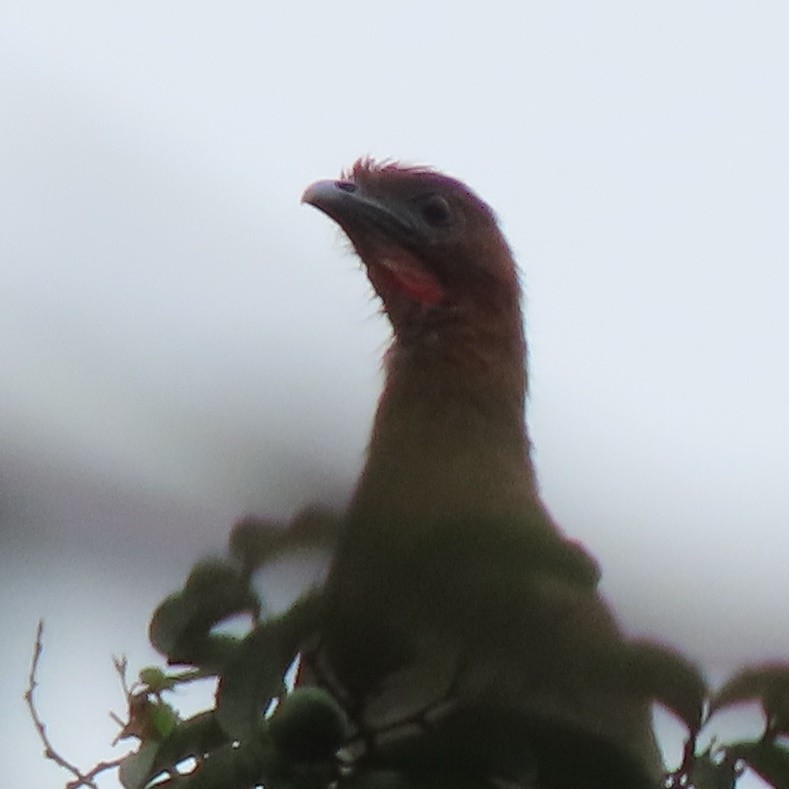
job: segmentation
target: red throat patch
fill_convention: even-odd
[[[395,290],[405,296],[410,300],[426,306],[431,306],[439,304],[445,300],[445,289],[437,278],[423,266],[417,258],[401,250],[382,255],[376,262],[370,274],[373,284],[383,285],[385,290]]]

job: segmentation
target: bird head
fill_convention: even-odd
[[[337,180],[318,181],[307,188],[301,200],[323,211],[343,229],[366,267],[367,273],[397,333],[416,321],[422,326],[426,316],[465,316],[474,319],[507,305],[519,305],[519,288],[517,274],[510,251],[499,229],[492,210],[461,182],[425,167],[413,167],[391,162],[378,163],[369,159],[360,159]]]

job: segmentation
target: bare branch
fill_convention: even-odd
[[[98,789],[95,779],[102,772],[116,768],[120,765],[122,759],[106,762],[101,762],[95,766],[87,773],[82,773],[80,769],[64,758],[54,747],[46,731],[46,726],[41,719],[35,706],[34,692],[38,685],[37,674],[43,649],[43,620],[39,620],[27,687],[24,697],[34,724],[44,748],[44,756],[75,776],[75,780],[71,781],[66,785],[66,789],[78,789],[78,787],[90,787]]]

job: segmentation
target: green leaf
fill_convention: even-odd
[[[237,569],[226,563],[214,560],[196,564],[181,592],[171,595],[158,607],[150,623],[149,636],[154,647],[167,657],[171,663],[185,663],[198,666],[208,671],[218,672],[239,641],[229,636],[211,634],[212,628],[221,621],[239,613],[249,613],[256,619],[261,608],[257,595]]]
[[[290,523],[284,525],[280,522],[250,516],[241,520],[234,526],[229,539],[229,552],[241,565],[247,574],[262,566],[276,557],[288,551],[303,548],[320,548],[331,549],[337,541],[342,521],[339,515],[323,508],[310,507],[297,514]]]
[[[253,516],[248,516],[236,522],[231,531],[229,539],[229,552],[235,559],[239,561],[248,573],[261,566],[267,561],[274,556],[281,541],[285,528],[281,522],[264,519]]]
[[[124,789],[143,789],[151,777],[151,772],[158,749],[158,742],[148,742],[141,744],[139,750],[128,755],[121,763],[119,767],[119,779]]]
[[[258,727],[261,716],[270,701],[284,692],[283,676],[295,658],[301,645],[315,628],[323,605],[322,597],[316,594],[301,599],[279,617],[260,624],[243,640],[222,674],[218,692],[217,712],[220,723],[233,738],[243,740]]]
[[[162,740],[170,736],[173,731],[180,721],[180,717],[174,708],[170,705],[164,702],[160,702],[153,705],[150,712],[150,718],[153,725],[158,736],[157,739]]]
[[[214,711],[200,713],[176,725],[165,740],[161,743],[152,764],[149,779],[164,771],[173,769],[179,764],[190,758],[200,758],[228,744],[228,737],[216,721]]]
[[[146,686],[153,693],[159,693],[165,690],[170,690],[175,684],[161,668],[153,666],[140,669],[139,676],[140,682]]]
[[[267,789],[274,789],[284,786],[280,778],[285,774],[275,747],[265,737],[252,739],[244,743],[229,743],[213,750],[204,758],[200,758],[192,771],[185,774],[171,771],[172,778],[150,785],[159,789],[222,789],[250,789],[263,783]],[[149,781],[161,774],[163,770],[152,771],[148,779]],[[142,784],[133,789],[142,789]]]
[[[320,688],[299,688],[284,698],[279,707],[269,721],[269,731],[272,739],[285,757],[297,761],[310,761],[330,760],[348,737],[349,725],[344,711],[330,694]]]

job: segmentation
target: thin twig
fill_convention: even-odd
[[[113,665],[120,678],[121,685],[123,690],[127,705],[130,701],[133,694],[140,684],[137,680],[130,686],[127,679],[128,661],[126,655],[120,656],[112,655]]]
[[[124,759],[118,759],[116,760],[100,762],[92,768],[89,772],[84,775],[80,775],[77,779],[66,784],[65,789],[77,789],[80,787],[97,787],[94,780],[101,772],[118,768]]]
[[[36,635],[35,645],[30,669],[27,688],[24,697],[40,739],[44,747],[44,756],[75,776],[75,780],[68,783],[65,789],[78,789],[78,787],[90,787],[97,789],[95,778],[102,772],[118,767],[123,759],[106,762],[101,762],[91,769],[88,773],[84,774],[56,751],[50,740],[46,731],[46,726],[41,719],[35,706],[34,693],[38,685],[37,676],[38,669],[43,649],[43,620],[39,620]]]

